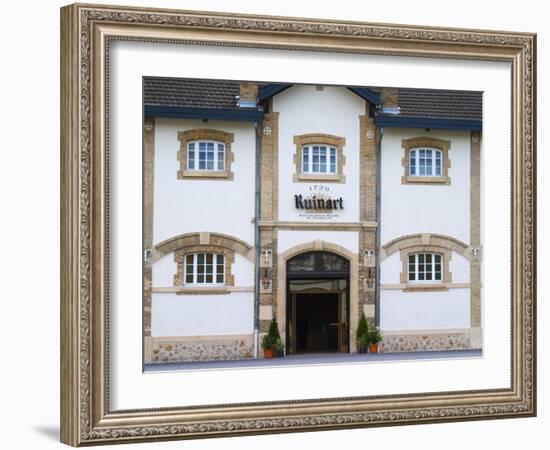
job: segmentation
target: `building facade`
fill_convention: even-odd
[[[481,339],[481,184],[481,92],[388,88],[276,84],[245,82],[144,78],[144,361],[160,362],[250,358],[261,357],[258,342],[276,317],[286,353],[357,352],[355,335],[361,313],[382,332],[381,352],[432,350],[481,349]]]

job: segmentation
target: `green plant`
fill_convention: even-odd
[[[357,339],[360,341],[361,337],[365,335],[365,336],[368,335],[369,330],[368,329],[368,324],[364,312],[362,312],[361,315],[358,325],[357,329],[356,334]]]
[[[284,350],[284,345],[281,338],[278,338],[275,343],[275,348],[277,352],[280,352]]]
[[[267,349],[272,349],[274,346],[274,342],[272,338],[269,334],[267,334],[262,337],[261,344],[262,349],[266,350]]]
[[[278,340],[276,339],[281,339],[280,333],[279,332],[277,319],[273,318],[270,324],[268,334],[272,336],[274,344]]]
[[[373,327],[368,333],[368,340],[369,344],[377,344],[382,340],[382,336],[379,329],[377,327]]]
[[[282,347],[282,342],[279,331],[278,326],[277,319],[273,318],[270,324],[270,326],[267,334],[263,336],[261,343],[262,349],[277,349],[277,345],[278,341],[281,341],[281,345]]]
[[[359,346],[360,350],[364,350],[369,343],[369,339],[368,334],[364,334],[360,336],[358,342],[359,340]]]

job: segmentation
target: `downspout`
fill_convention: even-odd
[[[254,358],[259,358],[259,317],[260,295],[260,258],[261,254],[260,243],[260,228],[259,223],[260,219],[261,207],[261,149],[260,124],[256,122],[254,123],[256,139],[255,146],[255,214],[254,218],[255,230],[255,274],[254,297],[254,325],[253,346]]]
[[[375,288],[375,326],[380,327],[380,264],[381,234],[380,230],[381,226],[381,154],[381,146],[384,133],[384,128],[380,126],[380,133],[377,145],[376,154],[377,163],[376,182],[376,217],[377,221],[376,234],[376,256],[375,260],[376,266],[375,270],[376,274],[375,281],[376,279]]]

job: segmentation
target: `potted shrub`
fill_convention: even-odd
[[[278,328],[278,324],[275,318],[273,318],[270,324],[270,326],[267,334],[263,336],[261,343],[262,348],[264,351],[264,358],[272,358],[277,348],[277,341],[281,341],[282,346],[282,341],[279,332]]]
[[[368,336],[368,340],[369,344],[368,347],[369,353],[378,353],[378,344],[382,339],[381,333],[377,327],[374,327],[369,331]]]
[[[278,338],[275,343],[276,357],[283,357],[284,355],[284,345],[281,338]]]
[[[271,358],[273,357],[274,349],[274,343],[270,335],[268,334],[267,334],[262,337],[261,344],[261,346],[263,350],[265,360],[266,359]]]
[[[367,353],[367,347],[369,343],[369,333],[367,320],[363,311],[358,324],[358,326],[356,333],[358,353]]]

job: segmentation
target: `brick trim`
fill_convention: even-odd
[[[178,235],[165,240],[156,245],[154,249],[152,260],[154,262],[171,252],[189,247],[201,245],[212,245],[229,249],[236,253],[240,254],[254,263],[255,257],[253,247],[240,239],[225,234],[204,232],[203,233],[195,232]]]
[[[450,141],[440,139],[431,137],[415,137],[402,140],[402,145],[404,152],[401,162],[404,169],[403,175],[401,179],[401,184],[427,184],[450,185],[451,180],[448,174],[448,170],[451,166],[451,162],[449,158]],[[442,176],[409,176],[409,155],[411,150],[416,148],[432,148],[442,151]]]
[[[380,256],[382,260],[399,250],[416,246],[425,246],[430,245],[448,249],[460,254],[469,260],[471,259],[471,254],[470,247],[463,242],[453,237],[437,234],[423,233],[425,234],[414,234],[402,236],[392,240],[382,246]]]
[[[334,182],[345,183],[345,176],[343,171],[346,160],[343,152],[343,148],[346,141],[344,137],[340,137],[328,134],[313,133],[296,136],[294,136],[293,141],[295,145],[295,152],[293,155],[293,162],[295,166],[295,172],[293,175],[293,182],[309,182],[313,181]],[[302,147],[309,144],[320,144],[335,147],[337,152],[337,174],[317,174],[313,173],[305,174],[302,171]]]
[[[480,200],[480,178],[481,136],[481,132],[471,132],[470,139],[470,245],[475,248],[482,250],[481,239],[481,223]],[[470,309],[471,313],[471,327],[476,328],[481,327],[481,254],[478,254],[476,258],[471,258],[470,267],[471,301]]]
[[[155,130],[155,118],[146,118],[144,122],[143,130],[143,252],[151,251],[153,247],[153,225],[154,197],[154,188]],[[152,294],[152,265],[150,259],[146,260],[144,254],[143,273],[143,334],[146,337],[151,335],[151,316]]]
[[[177,158],[179,162],[179,169],[177,172],[177,179],[210,179],[233,180],[234,174],[231,170],[232,163],[234,160],[234,155],[231,144],[234,142],[234,134],[214,129],[193,129],[188,131],[178,132],[178,139],[180,143],[180,147],[177,153]],[[225,146],[225,171],[187,170],[187,149],[188,143],[199,140],[210,140],[222,142]]]

